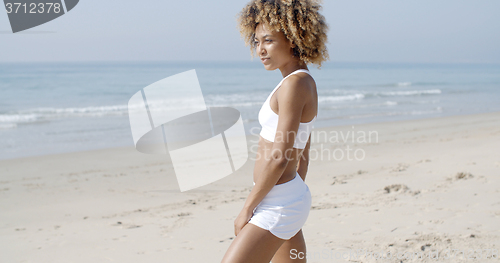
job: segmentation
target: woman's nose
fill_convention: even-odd
[[[265,49],[259,44],[257,44],[257,52],[260,56],[261,55],[265,54]]]

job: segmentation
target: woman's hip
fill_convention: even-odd
[[[273,186],[273,187],[270,191],[264,198],[259,205],[263,205],[276,207],[284,207],[297,201],[311,196],[308,186],[302,179],[297,172],[295,178],[287,182]]]

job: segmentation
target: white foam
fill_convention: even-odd
[[[413,84],[410,82],[398,82],[396,85],[396,86],[401,87],[411,86]]]
[[[411,96],[415,95],[434,94],[440,94],[442,93],[441,90],[437,89],[432,89],[434,90],[421,90],[401,91],[395,91],[383,92],[377,93],[384,96]]]
[[[125,104],[123,105],[112,105],[98,106],[78,107],[58,108],[44,107],[8,112],[9,113],[0,114],[0,123],[31,123],[61,118],[82,117],[124,116],[128,114],[129,107],[132,110],[142,108],[144,104],[130,105]],[[222,98],[218,104],[217,102],[209,105],[213,107],[218,107],[231,106],[236,107],[240,106],[249,107],[262,104],[262,101],[248,102],[243,101],[243,102],[237,100],[236,96],[228,102],[224,103]],[[178,110],[179,106],[178,102],[173,106],[172,100],[153,100],[148,102],[148,106],[155,106],[156,110],[166,111],[175,109]],[[181,104],[186,108],[192,108],[194,105],[190,98],[184,98]]]
[[[0,115],[0,123],[8,124],[17,123],[23,123],[34,122],[38,120],[40,118],[35,114],[4,114]]]
[[[347,101],[360,100],[364,98],[366,96],[363,94],[351,94],[353,95],[335,96],[320,96],[319,98],[319,102],[332,102]]]
[[[111,106],[98,106],[75,108],[37,108],[25,110],[16,111],[3,114],[0,114],[0,123],[30,123],[65,117],[94,116],[127,115],[127,105],[113,105]]]

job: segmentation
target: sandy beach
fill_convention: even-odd
[[[499,262],[500,236],[500,112],[314,129],[311,150],[311,159],[306,181],[312,193],[312,209],[303,230],[307,245],[309,262],[470,262],[474,256],[474,262]],[[121,262],[220,262],[234,236],[233,223],[251,189],[255,153],[251,153],[248,162],[235,173],[212,184],[181,193],[171,165],[164,156],[143,154],[130,147],[118,148],[14,159],[0,161],[0,262]],[[376,260],[371,253],[381,253],[391,259]],[[248,139],[250,150],[257,137],[250,135]]]

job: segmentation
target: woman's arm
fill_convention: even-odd
[[[309,135],[308,141],[302,153],[302,155],[299,160],[297,166],[297,171],[304,181],[308,170],[309,160],[309,152],[311,140],[311,135]]]
[[[260,180],[255,184],[246,200],[242,211],[235,221],[235,230],[236,236],[239,231],[249,220],[255,208],[264,198],[270,191],[278,181],[287,166],[289,160],[293,151],[293,147],[298,130],[303,109],[305,105],[304,99],[308,94],[308,90],[303,87],[308,83],[295,76],[291,76],[282,83],[280,93],[278,97],[279,111],[279,115],[277,129],[270,156],[267,159],[265,155],[257,158],[266,158],[258,162],[254,169],[254,173],[259,173]]]

